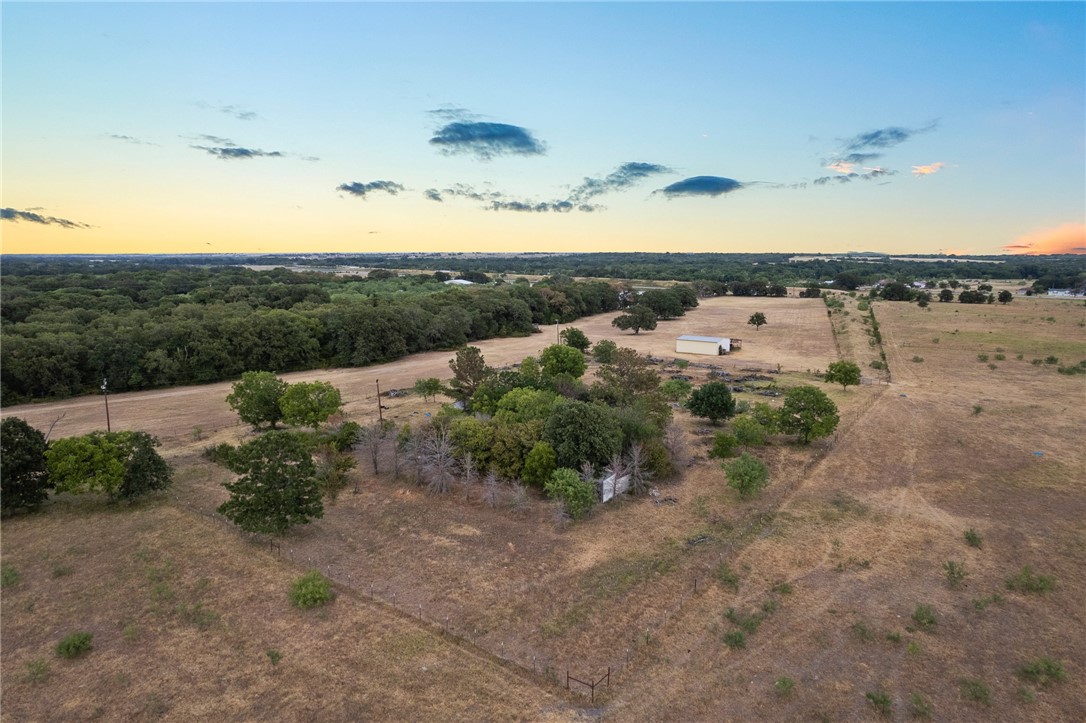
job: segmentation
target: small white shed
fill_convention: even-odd
[[[688,335],[682,335],[676,339],[676,353],[707,355],[718,355],[730,353],[733,346],[733,340],[729,338]]]

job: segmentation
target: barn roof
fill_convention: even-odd
[[[725,338],[691,335],[682,335],[676,338],[678,340],[693,341],[701,342],[720,343],[727,340]]]

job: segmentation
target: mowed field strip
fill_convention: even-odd
[[[1081,719],[1086,621],[1081,608],[1086,562],[1082,380],[1030,360],[1054,354],[1068,365],[1086,357],[1082,304],[1018,299],[1009,306],[875,304],[895,382],[842,389],[820,384],[842,410],[838,437],[802,449],[782,439],[756,451],[771,466],[771,485],[757,501],[741,503],[726,486],[718,463],[705,458],[704,424],[679,412],[698,459],[680,482],[662,488],[674,506],[636,499],[600,511],[584,522],[559,530],[542,500],[515,514],[460,493],[435,498],[359,458],[359,492],[344,492],[322,519],[282,539],[278,556],[214,518],[229,473],[199,457],[207,444],[250,438],[224,401],[230,383],[110,396],[112,427],[156,433],[178,474],[169,495],[133,509],[105,509],[93,500],[62,500],[42,514],[4,521],[3,556],[24,573],[20,584],[3,595],[5,712],[36,720],[62,709],[77,716],[189,718],[221,711],[224,718],[539,720],[579,718],[581,698],[564,694],[564,670],[593,676],[634,646],[633,663],[601,691],[591,715],[623,720],[863,718],[874,714],[865,692],[886,689],[903,717],[912,693],[921,693],[948,719]],[[680,333],[744,338],[742,353],[689,359],[726,370],[778,368],[781,387],[809,382],[837,356],[825,306],[819,300],[726,298],[706,300],[686,316],[639,335],[617,332],[607,314],[573,323],[595,341],[604,338],[669,361]],[[421,376],[449,377],[450,351],[412,356],[389,364],[283,375],[288,381],[326,379],[343,390],[347,416],[366,423],[376,416],[375,378],[384,389],[409,387]],[[54,436],[81,434],[105,426],[101,396],[4,410],[44,429],[61,415]],[[291,609],[284,593],[290,579],[311,565],[334,577],[343,593],[332,607],[314,614]],[[1041,654],[1063,660],[1072,680],[1021,702],[1016,666]],[[554,342],[554,327],[530,337],[477,342],[491,366],[513,364]],[[848,299],[838,340],[877,381],[856,302]],[[1042,597],[1008,593],[1002,583],[1026,563],[1058,579],[1058,588]],[[772,608],[741,650],[722,644],[728,607],[749,614]],[[52,659],[53,642],[74,628],[95,631],[96,650],[83,662]],[[384,401],[395,422],[420,421],[439,407],[412,397]],[[940,618],[937,633],[908,630],[914,605],[931,603]],[[982,677],[992,689],[992,708],[962,698],[958,681]],[[961,559],[970,575],[959,590],[945,585],[942,564]],[[722,556],[739,579],[735,587],[706,579]],[[52,658],[48,684],[28,681],[24,665]],[[659,621],[698,575],[705,582],[663,626]],[[970,601],[995,591],[1006,600],[981,612]],[[984,534],[984,548],[968,548],[961,536],[971,526]],[[979,352],[1006,356],[994,370],[976,360]],[[775,693],[774,682],[784,675],[796,684],[788,696]],[[745,322],[757,310],[770,321],[757,332]],[[464,640],[447,639],[439,630],[446,620]],[[268,648],[283,654],[279,665],[269,664]],[[410,621],[412,610],[422,610],[425,624]],[[707,369],[685,371],[701,382]]]

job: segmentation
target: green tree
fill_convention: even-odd
[[[535,444],[525,459],[521,474],[522,480],[530,485],[542,488],[549,479],[556,468],[556,455],[552,446],[546,442],[540,441]]]
[[[420,378],[415,381],[413,389],[415,393],[421,395],[425,402],[443,392],[443,386],[439,378],[433,377],[428,378]]]
[[[830,363],[825,375],[825,381],[828,383],[842,383],[843,389],[847,389],[847,386],[860,384],[861,378],[861,371],[859,366],[853,361],[839,361]]]
[[[578,378],[583,375],[586,369],[586,364],[583,353],[572,346],[558,345],[552,345],[544,349],[540,356],[544,377],[554,377],[565,374],[573,378]]]
[[[231,469],[240,476],[236,481],[224,483],[231,498],[218,507],[218,512],[245,531],[281,535],[295,525],[305,524],[324,515],[321,494],[309,445],[300,435],[285,431],[272,431],[239,447],[231,459]]]
[[[225,399],[243,421],[258,429],[265,423],[274,429],[283,416],[280,406],[280,400],[289,385],[271,372],[261,371],[250,371],[242,374],[241,380],[233,384],[232,391]]]
[[[672,402],[681,402],[687,399],[693,388],[692,382],[682,379],[673,379],[666,380],[661,386],[661,391],[665,398]]]
[[[1005,304],[1009,303],[1013,301],[1014,297],[1013,293],[1008,290],[1004,289],[999,292],[997,298],[1000,304]]]
[[[455,397],[465,403],[473,396],[480,385],[493,374],[493,369],[486,365],[482,352],[478,347],[466,346],[458,350],[454,359],[450,360],[449,364],[454,376],[450,383],[450,387]]]
[[[752,314],[747,323],[755,327],[757,331],[760,331],[760,326],[768,324],[765,314],[762,312],[757,312]]]
[[[768,482],[768,471],[766,465],[760,460],[744,452],[739,458],[722,464],[728,479],[728,485],[734,489],[745,499],[756,495]]]
[[[657,324],[657,317],[651,308],[638,304],[628,308],[625,313],[612,320],[612,325],[622,330],[627,330],[631,329],[638,335],[641,329],[652,330],[656,328]]]
[[[50,480],[55,484],[57,491],[78,494],[93,492],[106,494],[110,499],[131,499],[146,493],[167,487],[171,481],[170,467],[154,449],[160,444],[156,438],[142,432],[127,431],[112,433],[95,432],[84,436],[61,439],[51,444],[45,453]]]
[[[309,426],[315,430],[331,416],[340,410],[342,402],[340,391],[328,382],[316,381],[290,384],[280,398],[280,405],[283,421],[292,425]]]
[[[0,509],[6,512],[19,508],[35,508],[48,498],[48,490],[52,487],[46,468],[45,454],[47,447],[44,435],[19,417],[9,417],[0,422]]]
[[[765,427],[760,423],[747,415],[736,419],[732,423],[732,429],[735,436],[739,443],[745,446],[762,446],[767,444],[768,433]]]
[[[545,484],[545,490],[549,497],[561,500],[566,511],[572,519],[577,520],[589,513],[596,502],[596,492],[595,485],[591,482],[582,480],[576,471],[570,468],[560,468],[555,470]]]
[[[789,390],[786,394],[780,412],[780,428],[786,433],[794,433],[799,435],[802,443],[807,444],[812,439],[829,435],[836,429],[839,419],[835,405],[823,391],[811,386],[800,386]]]
[[[948,288],[944,288],[939,291],[938,300],[941,302],[951,302],[954,298],[954,294],[952,290]]]
[[[735,411],[735,401],[727,384],[722,382],[708,382],[697,389],[692,393],[687,403],[688,410],[696,416],[709,419],[714,426],[721,420],[733,416]]]
[[[680,296],[669,289],[655,289],[646,291],[640,296],[639,303],[651,309],[660,320],[668,320],[684,315],[685,309]]]
[[[580,330],[574,327],[568,327],[561,332],[561,338],[565,344],[582,352],[586,352],[589,348],[591,344],[587,336]]]
[[[572,400],[565,400],[556,404],[544,427],[542,438],[554,448],[559,466],[578,469],[586,460],[598,468],[604,467],[619,450],[621,439],[621,428],[612,411],[608,407]]]

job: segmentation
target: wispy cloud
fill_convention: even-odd
[[[481,160],[488,160],[505,155],[543,155],[546,151],[546,145],[537,139],[525,128],[509,124],[458,120],[445,125],[428,141],[447,155],[460,154],[472,155]]]
[[[19,210],[11,208],[2,208],[0,211],[0,220],[16,222],[23,221],[44,225],[53,225],[69,229],[86,229],[93,228],[91,225],[66,219],[49,216],[45,216],[35,212],[29,211]]]
[[[1078,223],[1066,223],[1056,228],[1045,227],[1019,237],[1014,244],[1007,245],[1002,248],[1012,254],[1027,254],[1031,255],[1052,254],[1086,254],[1086,224]]]
[[[196,105],[201,108],[211,110],[230,115],[239,120],[254,120],[259,117],[257,113],[253,111],[247,110],[236,105],[215,105],[204,102],[197,102]]]
[[[832,183],[841,184],[846,184],[856,180],[870,181],[890,176],[897,175],[896,171],[886,168],[876,167],[874,168],[866,168],[861,172],[852,171],[835,176],[825,176],[817,178],[811,182],[815,185],[824,185]]]
[[[499,211],[510,211],[524,213],[565,213],[575,210],[583,212],[592,212],[603,209],[601,206],[573,200],[568,198],[548,201],[539,201],[514,198],[500,191],[480,191],[467,184],[454,184],[453,186],[440,190],[433,188],[425,190],[424,195],[427,199],[442,203],[445,197],[460,197],[480,202],[484,210]]]
[[[912,172],[915,177],[921,177],[937,173],[944,167],[945,163],[943,162],[936,162],[931,164],[916,166],[912,166]]]
[[[106,137],[127,143],[138,145],[143,145],[158,146],[159,144],[141,139],[132,136],[121,134],[106,134]]]
[[[401,191],[405,190],[403,185],[395,182],[383,180],[377,180],[369,182],[357,182],[345,183],[338,186],[336,190],[344,192],[359,197],[364,198],[370,193],[379,191],[387,193],[391,195],[396,195]]]
[[[743,189],[747,185],[732,178],[716,176],[695,176],[678,181],[654,192],[662,194],[668,198],[687,196],[704,196],[715,197]]]
[[[935,121],[926,126],[913,129],[896,126],[890,126],[861,133],[845,141],[844,146],[844,151],[850,153],[861,153],[868,152],[872,149],[884,149],[893,147],[905,142],[916,135],[934,130],[938,126]]]
[[[606,193],[624,190],[631,187],[640,181],[651,176],[672,172],[670,168],[659,164],[640,162],[628,162],[620,165],[617,169],[601,179],[597,178],[585,177],[583,182],[571,190],[568,200],[577,203],[582,203],[587,200]]]
[[[285,153],[278,151],[266,151],[261,149],[244,147],[238,145],[229,139],[207,134],[201,134],[193,138],[205,141],[214,145],[205,145],[195,144],[190,146],[191,148],[204,151],[210,155],[226,160],[248,159],[262,157],[270,157],[274,158],[285,157]]]

